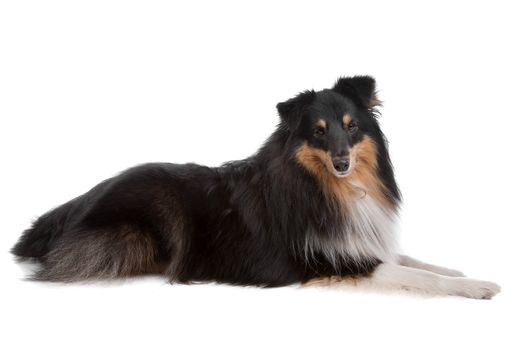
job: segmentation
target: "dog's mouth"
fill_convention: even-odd
[[[344,171],[338,171],[334,169],[332,171],[333,175],[339,178],[344,178],[350,175],[351,171],[351,169]]]

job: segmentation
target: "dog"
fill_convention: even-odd
[[[378,123],[380,102],[376,96],[376,81],[370,76],[340,77],[332,88],[319,91],[307,90],[277,105],[280,121],[274,132],[253,156],[214,168],[193,164],[150,163],[131,168],[97,185],[86,193],[42,215],[24,232],[11,252],[18,257],[39,262],[41,267],[30,278],[41,281],[70,282],[114,279],[146,274],[162,274],[173,283],[214,282],[245,286],[276,287],[304,283],[363,281],[373,285],[415,290],[435,295],[451,295],[488,300],[501,290],[496,283],[466,278],[458,271],[424,263],[399,253],[396,225],[401,198],[389,155],[387,142]]]

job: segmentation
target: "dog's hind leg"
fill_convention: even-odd
[[[35,274],[34,279],[45,281],[72,282],[85,280],[108,279],[120,278],[147,273],[160,273],[162,265],[158,258],[155,242],[148,234],[130,227],[110,228],[95,231],[77,232],[76,234],[63,237],[57,241],[56,245],[44,258],[42,269]]]
[[[453,277],[465,277],[465,275],[460,271],[443,267],[426,263],[405,255],[399,255],[398,262],[400,265],[417,269],[424,270],[436,273],[441,275]]]

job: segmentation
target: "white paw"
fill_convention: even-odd
[[[462,278],[452,278],[447,280],[447,289],[446,287],[447,294],[452,295],[461,296],[469,298],[480,299],[491,299],[494,295],[498,294],[501,290],[500,286],[492,282],[472,279]]]

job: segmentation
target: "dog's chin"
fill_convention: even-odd
[[[331,169],[332,174],[336,177],[339,178],[344,178],[348,177],[351,173],[352,171],[352,167],[351,167],[346,171],[340,172],[334,169]]]

